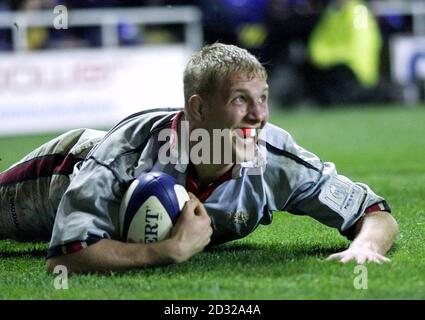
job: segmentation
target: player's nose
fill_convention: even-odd
[[[250,123],[257,124],[261,123],[267,120],[268,112],[268,108],[267,104],[256,102],[252,102],[249,107],[248,109],[248,113],[246,117],[246,118]]]

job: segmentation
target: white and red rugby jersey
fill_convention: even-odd
[[[202,200],[211,218],[214,231],[211,244],[217,244],[241,238],[255,230],[259,224],[270,224],[276,211],[285,211],[299,215],[307,215],[349,237],[356,221],[369,211],[390,210],[384,200],[363,183],[356,183],[338,173],[333,163],[321,161],[317,156],[297,145],[289,133],[268,122],[259,134],[255,158],[248,162],[236,164],[220,178],[202,190],[192,166],[188,160],[187,150],[179,153],[172,152],[176,137],[173,130],[180,121],[181,109],[154,109],[133,115],[123,120],[106,134],[97,132],[87,155],[66,175],[61,175],[61,195],[56,195],[55,202],[40,206],[40,212],[48,215],[42,234],[52,232],[48,257],[77,251],[103,238],[119,240],[119,210],[121,199],[133,179],[144,172],[156,170],[168,173]],[[163,163],[158,156],[162,150],[169,150],[171,162]],[[169,139],[163,139],[164,130],[171,132]],[[252,137],[251,131],[246,131],[243,136]],[[49,181],[58,183],[58,178]],[[45,187],[52,189],[48,182]],[[0,175],[0,192],[2,184]],[[78,149],[76,144],[72,150]]]

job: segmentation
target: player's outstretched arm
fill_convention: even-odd
[[[120,271],[126,269],[182,262],[203,250],[209,242],[212,234],[211,221],[205,209],[200,201],[191,195],[191,199],[187,201],[178,220],[172,231],[171,237],[165,240],[159,242],[147,244],[137,243],[128,243],[107,239],[103,239],[96,243],[78,252],[48,259],[47,266],[48,271],[52,272],[57,265],[63,265],[67,267],[69,272],[84,272]]]
[[[396,238],[398,229],[397,222],[389,212],[378,211],[369,213],[362,218],[356,225],[355,238],[347,250],[332,255],[328,257],[328,260],[338,260],[343,263],[353,261],[359,264],[370,262],[381,263],[391,261],[385,255],[392,246]]]

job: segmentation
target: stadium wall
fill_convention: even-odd
[[[113,125],[127,115],[146,109],[160,107],[173,107],[184,106],[182,73],[190,54],[188,47],[183,45],[161,45],[125,48],[79,49],[60,51],[53,50],[27,53],[2,53],[0,59],[0,135],[64,130],[79,127],[105,128]]]

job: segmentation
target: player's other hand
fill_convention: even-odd
[[[175,245],[175,250],[174,257],[176,262],[181,262],[185,261],[195,254],[203,250],[210,241],[211,236],[213,232],[211,225],[211,220],[205,208],[198,198],[196,198],[193,194],[189,193],[190,199],[186,202],[178,219],[171,233],[171,240],[173,240]]]
[[[380,264],[392,261],[383,255],[376,252],[368,248],[358,247],[356,248],[349,248],[344,251],[330,255],[326,260],[337,260],[342,263],[347,263],[352,261],[358,264],[363,264],[368,262],[372,262]]]

